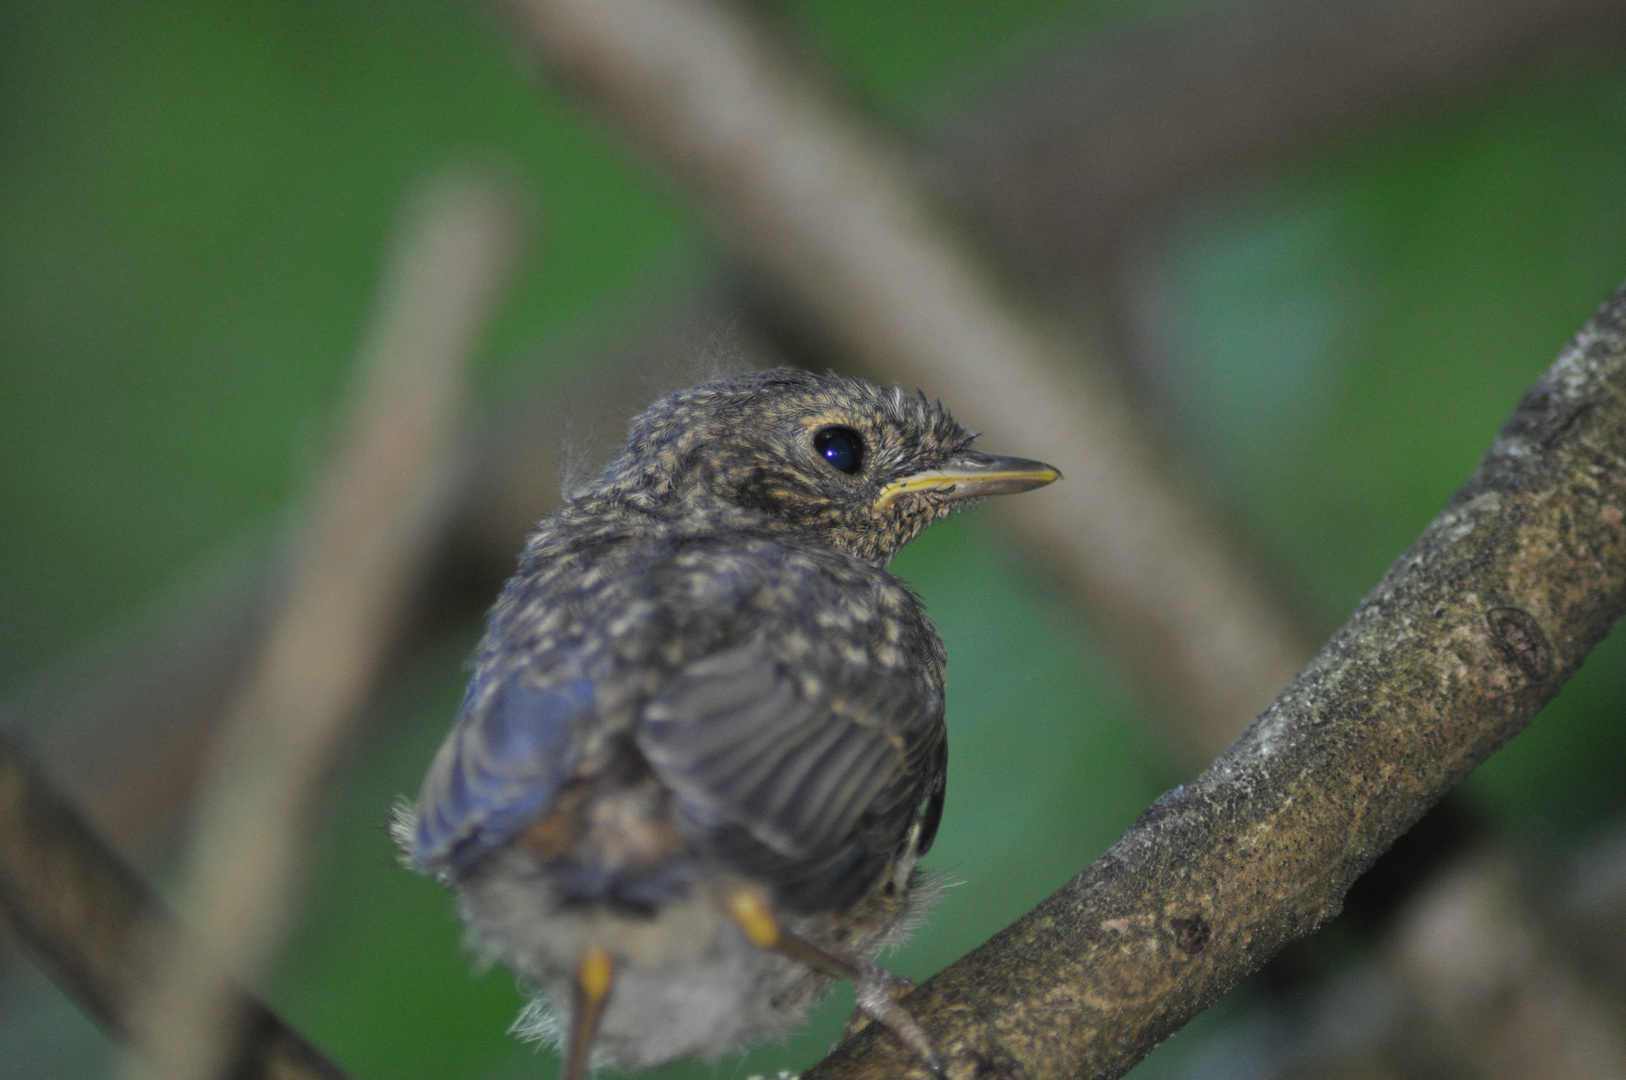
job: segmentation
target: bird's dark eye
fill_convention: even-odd
[[[821,429],[814,435],[813,444],[816,451],[833,467],[847,474],[856,474],[862,468],[865,448],[862,436],[855,430],[842,426],[834,426]]]

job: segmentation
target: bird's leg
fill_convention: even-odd
[[[610,990],[614,971],[613,961],[608,952],[597,945],[586,950],[578,966],[572,1016],[560,1080],[581,1080],[585,1077],[588,1056],[596,1034]]]
[[[947,1073],[927,1033],[897,999],[913,989],[913,983],[869,961],[855,960],[784,929],[763,897],[755,890],[739,890],[728,899],[729,914],[757,947],[774,951],[816,970],[854,982],[857,1008],[864,1017],[883,1024],[937,1076],[946,1080]],[[849,1026],[848,1035],[857,1029]]]
[[[843,1040],[862,1029],[862,1020],[879,1022],[886,1027],[936,1075],[946,1080],[947,1073],[929,1036],[912,1015],[898,1000],[914,988],[912,981],[889,971],[874,962],[854,960],[791,934],[786,934],[778,951],[809,966],[837,977],[849,979],[854,982],[856,1014],[843,1033]]]

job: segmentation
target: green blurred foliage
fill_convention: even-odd
[[[1177,342],[1163,387],[1201,449],[1215,487],[1232,502],[1320,624],[1330,631],[1413,540],[1469,472],[1518,399],[1626,270],[1626,81],[1615,54],[1584,53],[1561,56],[1473,103],[1392,122],[1350,137],[1270,177],[1198,201],[1185,211],[1160,253]],[[1558,837],[1598,823],[1626,804],[1626,741],[1618,722],[1626,691],[1626,640],[1617,632],[1522,738],[1475,773],[1466,786],[1482,808],[1512,824]]]
[[[450,2],[293,2],[232,7],[180,0],[129,7],[74,1],[9,7],[1,11],[0,218],[0,515],[0,690],[277,511],[310,473],[361,334],[391,226],[406,197],[436,168],[473,161],[503,169],[544,204],[546,217],[484,358],[485,384],[529,359],[539,338],[578,335],[705,264],[704,243],[669,191],[604,132],[526,73],[477,9]]]
[[[779,0],[770,7],[782,16],[787,29],[863,104],[897,126],[942,118],[942,111],[1027,62],[1054,43],[1058,33],[1076,36],[1082,27],[1097,30],[1118,22],[1160,16],[1168,12],[1214,5],[1214,0],[1020,0],[1014,3],[983,0],[891,0],[882,4],[861,0]]]
[[[235,7],[177,0],[124,7],[70,0],[0,8],[0,695],[169,588],[236,539],[277,519],[317,463],[365,321],[389,229],[404,199],[430,171],[466,160],[497,165],[541,205],[536,241],[480,359],[481,393],[550,380],[639,312],[713,274],[720,259],[676,191],[526,70],[482,12],[441,0],[288,0]],[[1579,53],[1553,60],[1480,98],[1371,126],[1192,199],[1150,245],[1163,356],[1153,387],[1205,479],[1323,627],[1331,628],[1446,500],[1530,381],[1626,271],[1626,76],[1617,55]],[[896,563],[924,595],[950,649],[951,799],[932,866],[952,882],[929,925],[894,961],[901,972],[925,976],[1020,913],[1106,847],[1156,793],[1176,779],[1143,707],[1063,588],[979,511],[937,528]],[[473,625],[425,650],[379,701],[324,821],[304,926],[271,991],[278,1005],[360,1077],[550,1076],[555,1066],[503,1034],[521,998],[503,970],[473,976],[448,897],[397,866],[383,828],[391,800],[412,792],[458,701]],[[1106,0],[794,0],[774,8],[883,119],[906,126],[1016,65],[1073,26],[1168,14],[1179,5]],[[1533,729],[1469,781],[1476,802],[1512,827],[1570,841],[1623,808],[1625,645],[1612,639]],[[663,1075],[735,1077],[811,1061],[838,1033],[851,999],[839,992],[787,1046]],[[0,1073],[22,1061],[0,1017]],[[1172,1071],[1177,1055],[1157,1054],[1147,1069]]]

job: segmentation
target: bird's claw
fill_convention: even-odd
[[[854,979],[855,995],[865,992],[859,987],[867,987],[867,991],[872,998],[881,993],[894,1004],[917,986],[913,981],[874,964],[859,966],[859,975]],[[873,1009],[869,1009],[861,1002],[849,1019],[842,1035],[843,1041],[865,1028],[873,1017]]]
[[[883,1024],[941,1080],[948,1080],[946,1069],[938,1055],[930,1037],[899,1000],[915,988],[914,982],[872,963],[863,963],[855,986],[856,1010],[846,1026],[838,1045],[862,1030],[870,1020]]]

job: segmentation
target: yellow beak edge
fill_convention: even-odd
[[[1050,484],[1061,477],[1061,472],[1052,466],[1033,460],[973,452],[961,455],[945,468],[921,471],[890,482],[882,488],[874,504],[876,510],[884,510],[903,495],[932,492],[947,496],[950,501],[1024,492]]]

